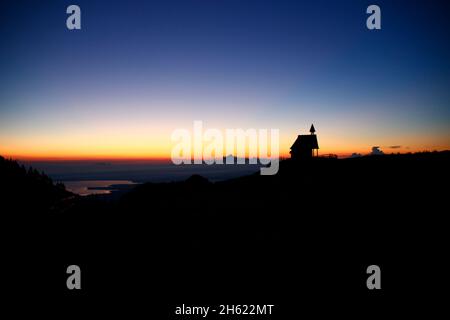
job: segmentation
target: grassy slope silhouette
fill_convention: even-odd
[[[446,231],[443,223],[448,187],[450,152],[371,156],[351,159],[315,159],[311,161],[282,161],[277,176],[252,175],[213,184],[197,175],[183,182],[141,184],[115,201],[105,201],[103,197],[75,197],[50,182],[49,178],[32,171],[28,173],[13,162],[2,159],[2,186],[9,202],[28,202],[22,208],[40,208],[20,214],[31,217],[42,209],[55,208],[50,214],[42,215],[26,228],[27,220],[23,221],[20,245],[21,257],[30,263],[36,259],[42,261],[42,272],[47,275],[44,286],[51,292],[62,291],[65,275],[59,270],[75,261],[88,271],[90,281],[85,291],[91,296],[107,295],[114,299],[127,292],[132,296],[150,287],[156,292],[158,301],[186,301],[187,297],[218,300],[222,297],[259,297],[284,303],[295,300],[288,289],[296,290],[314,305],[318,298],[338,292],[345,299],[360,301],[367,295],[365,267],[377,263],[384,271],[385,296],[393,297],[408,291],[412,299],[419,299],[418,288],[425,289],[439,282],[439,268],[445,268],[444,258]],[[53,274],[59,272],[61,279],[50,282]]]

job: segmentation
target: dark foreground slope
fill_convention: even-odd
[[[75,199],[61,211],[40,216],[41,221],[22,234],[19,242],[9,244],[22,257],[11,265],[28,266],[39,260],[39,274],[34,287],[16,277],[15,288],[31,294],[36,291],[69,305],[75,303],[80,308],[114,306],[132,312],[160,313],[167,319],[176,304],[277,304],[278,315],[300,315],[306,310],[328,314],[354,312],[364,318],[364,312],[392,307],[399,311],[422,306],[431,295],[436,303],[444,297],[437,294],[446,272],[447,233],[445,204],[448,194],[449,152],[369,157],[342,160],[322,159],[301,162],[282,161],[278,175],[272,176],[254,175],[212,184],[202,177],[194,176],[184,182],[140,185],[127,194],[117,203],[109,203],[91,198]],[[78,264],[83,271],[83,290],[76,292],[67,290],[65,268],[71,264]],[[380,266],[382,273],[382,291],[369,291],[366,286],[366,268],[373,264]],[[27,267],[15,270],[26,274]]]
[[[3,213],[3,218],[11,217],[20,215],[29,216],[39,212],[43,214],[48,213],[56,207],[62,201],[75,195],[65,190],[64,185],[53,182],[47,175],[32,168],[27,168],[13,160],[7,159],[0,156],[0,194],[4,209],[10,209]]]

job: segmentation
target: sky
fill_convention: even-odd
[[[312,122],[316,129],[321,153],[350,154],[354,152],[367,153],[376,145],[386,152],[408,152],[450,149],[450,18],[450,5],[443,1],[366,1],[362,0],[326,1],[203,0],[125,1],[6,1],[0,3],[0,155],[22,158],[170,158],[172,132],[178,128],[192,129],[193,121],[202,120],[205,128],[280,129],[280,153],[285,156],[298,134],[307,134]],[[382,30],[366,29],[366,8],[371,4],[380,5]],[[81,7],[81,30],[68,30],[66,9],[72,3]]]

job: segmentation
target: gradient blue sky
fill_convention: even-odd
[[[282,153],[286,154],[297,134],[307,132],[311,123],[315,123],[322,152],[348,153],[369,151],[375,144],[388,152],[450,149],[450,42],[450,5],[440,1],[310,1],[202,0],[162,1],[2,1],[0,7],[0,154],[29,157],[156,157],[170,154],[170,132],[179,127],[191,128],[193,120],[203,120],[206,127],[227,128],[280,128]],[[66,6],[77,3],[82,9],[82,30],[70,31],[66,28]],[[382,31],[366,30],[366,7],[377,3],[382,9]],[[389,150],[394,145],[402,148]]]

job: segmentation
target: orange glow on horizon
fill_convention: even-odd
[[[70,160],[150,160],[163,161],[170,160],[172,148],[176,143],[171,141],[171,134],[174,129],[162,124],[148,128],[144,126],[128,127],[121,128],[117,126],[105,127],[88,130],[67,131],[59,135],[50,134],[42,135],[18,135],[0,137],[0,155],[4,157],[31,161]],[[392,137],[388,135],[364,136],[338,130],[327,125],[323,125],[324,129],[317,133],[320,148],[318,155],[335,154],[341,157],[346,157],[354,153],[365,155],[370,153],[372,146],[379,146],[384,153],[403,153],[427,151],[441,151],[450,149],[450,142],[445,135],[433,135],[417,134],[397,137],[395,143],[400,146],[393,146]],[[295,128],[288,127],[280,131],[280,158],[290,158],[289,149],[299,134],[306,133]],[[189,128],[189,123],[184,125],[177,123],[174,127]],[[233,126],[224,125],[218,126],[210,126],[224,128]]]
[[[0,153],[0,155],[6,158],[10,158],[25,161],[129,161],[171,161],[170,152],[167,154],[108,154],[86,155],[68,154],[64,155],[60,154],[37,154],[23,153],[19,154],[5,153]],[[323,155],[334,154],[341,158],[350,157],[354,152],[362,155],[366,155],[370,154],[370,150],[365,149],[363,150],[358,150],[352,149],[352,151],[319,149],[319,156]],[[407,153],[424,152],[441,151],[450,150],[450,148],[442,147],[441,148],[425,149],[391,150],[384,150],[384,154],[394,154],[398,153],[403,154]],[[280,159],[286,159],[291,157],[289,151],[280,152]]]

